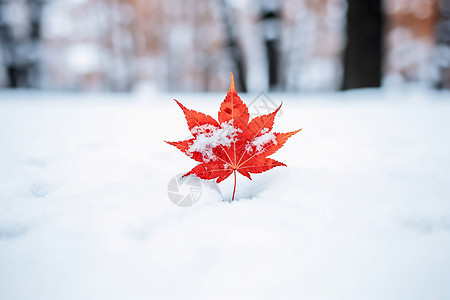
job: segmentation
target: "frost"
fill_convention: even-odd
[[[224,122],[218,127],[214,126],[210,124],[205,124],[200,126],[196,126],[192,128],[191,132],[196,138],[190,146],[186,153],[191,156],[194,152],[198,152],[202,153],[204,162],[208,162],[212,160],[216,160],[218,158],[213,154],[213,149],[218,146],[230,147],[231,143],[235,142],[237,136],[242,130],[233,126],[231,122]]]

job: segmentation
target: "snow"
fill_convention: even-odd
[[[277,144],[276,137],[273,132],[267,132],[270,130],[267,128],[263,128],[261,131],[262,135],[255,137],[246,149],[249,151],[253,149],[253,147],[256,147],[256,153],[258,154],[262,152],[262,150],[266,148],[266,145],[271,144]]]
[[[230,147],[232,142],[236,141],[236,137],[242,130],[234,126],[231,121],[221,123],[219,127],[213,126],[215,125],[206,124],[199,126],[194,126],[191,131],[192,135],[196,137],[196,139],[189,146],[187,153],[192,155],[194,152],[198,152],[202,153],[203,157],[203,161],[206,163],[212,160],[214,161],[218,159],[214,154],[212,149],[220,145],[227,147]]]
[[[168,198],[167,185],[175,175],[189,171],[196,163],[162,140],[175,140],[189,134],[182,111],[171,99],[180,99],[185,106],[215,116],[225,94],[127,95],[78,94],[0,91],[0,299],[450,299],[450,254],[450,142],[447,131],[450,127],[450,94],[406,89],[401,92],[368,90],[331,94],[269,95],[276,103],[283,101],[283,114],[275,120],[274,132],[286,132],[298,128],[304,128],[271,157],[288,165],[255,175],[252,181],[238,175],[235,202],[222,201],[232,197],[233,177],[218,185],[203,180],[201,198],[195,205],[185,208],[174,205]],[[243,100],[250,103],[254,95],[240,94]]]

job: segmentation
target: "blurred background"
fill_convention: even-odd
[[[107,91],[129,92],[144,88],[159,91],[223,91],[229,85],[229,71],[235,74],[239,91],[255,92],[264,90],[288,92],[334,90],[383,86],[396,87],[411,83],[433,88],[450,88],[450,0],[199,0],[0,0],[0,88],[28,88],[60,90]]]

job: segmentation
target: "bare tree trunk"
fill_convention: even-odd
[[[348,5],[346,30],[347,34],[347,44],[344,55],[344,72],[343,89],[347,89],[369,87],[378,87],[381,85],[383,62],[383,32],[384,18],[381,0],[347,0]]]
[[[223,19],[225,27],[226,33],[226,45],[230,54],[232,60],[235,66],[237,73],[237,84],[239,85],[238,89],[243,92],[247,92],[246,74],[245,61],[244,54],[238,42],[237,34],[236,23],[233,17],[233,13],[232,9],[227,2],[227,0],[220,0],[223,15]]]
[[[279,0],[263,0],[261,7],[261,21],[263,38],[265,46],[268,65],[269,85],[269,90],[276,90],[280,88],[280,72],[279,67],[281,31],[281,11]]]
[[[0,44],[4,66],[8,80],[7,86],[12,88],[23,87],[38,87],[40,79],[40,55],[41,29],[41,11],[44,1],[42,0],[27,0],[17,1],[19,0],[10,1],[0,0]],[[17,5],[19,9],[27,10],[29,20],[19,20],[6,17],[5,11],[9,5]],[[27,23],[29,30],[25,30],[16,27],[25,27]]]
[[[438,84],[438,88],[450,89],[450,0],[439,0],[439,6],[441,15],[441,19],[438,26],[437,35],[437,40],[439,46],[440,44],[442,51],[441,50],[442,57],[439,59],[443,60],[443,64],[441,64],[440,69],[440,80]]]

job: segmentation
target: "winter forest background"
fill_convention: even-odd
[[[241,0],[57,0],[0,0],[0,88],[32,88],[62,90],[128,91],[144,88],[160,91],[223,91],[228,86],[229,71],[233,71],[237,79],[238,90],[253,92],[264,90],[287,91],[291,92],[309,90],[336,90],[361,87],[400,86],[406,83],[416,83],[435,88],[450,88],[450,0]]]

